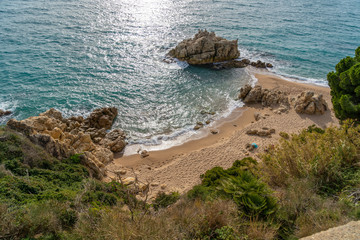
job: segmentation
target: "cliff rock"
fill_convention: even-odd
[[[81,154],[82,162],[90,169],[90,173],[96,178],[101,179],[106,175],[105,170],[105,165],[112,161],[114,156],[113,152],[119,152],[123,150],[125,146],[125,135],[120,129],[116,129],[109,132],[105,131],[111,128],[113,122],[117,114],[117,108],[103,108],[94,110],[86,119],[80,116],[76,117],[64,118],[60,112],[52,108],[38,116],[32,117],[19,121],[12,119],[8,121],[7,126],[12,129],[23,133],[33,142],[42,147],[53,156],[61,160],[69,157],[75,154]]]

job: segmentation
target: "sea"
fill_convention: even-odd
[[[237,39],[241,58],[271,62],[274,66],[271,72],[288,79],[326,86],[326,76],[343,56],[354,56],[354,51],[360,44],[360,0],[155,0],[0,0],[0,109],[11,110],[14,114],[0,119],[0,124],[5,124],[10,118],[23,119],[33,116],[52,108],[60,110],[64,116],[80,115],[87,116],[93,109],[108,106],[116,106],[119,113],[113,127],[122,129],[127,133],[129,145],[153,146],[159,150],[180,144],[197,134],[193,129],[196,122],[210,120],[214,122],[227,116],[235,109],[244,105],[235,99],[241,86],[256,81],[250,69],[213,70],[189,65],[179,61],[169,64],[163,61],[168,51],[184,39],[192,37],[201,29],[206,29],[230,40]]]

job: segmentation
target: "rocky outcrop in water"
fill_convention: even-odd
[[[5,116],[12,114],[12,112],[11,111],[7,111],[0,109],[0,117]]]
[[[248,59],[236,60],[240,55],[238,48],[238,40],[227,40],[221,37],[219,37],[213,32],[199,30],[199,32],[192,38],[184,40],[173,49],[170,50],[168,54],[170,57],[163,60],[168,63],[175,62],[171,58],[175,58],[193,65],[201,65],[219,70],[222,69],[239,68],[243,68],[250,65],[257,68],[271,68],[273,67],[271,63],[266,63],[259,60],[256,62],[252,62]]]
[[[311,91],[305,91],[300,94],[296,97],[290,97],[288,93],[283,91],[265,89],[258,85],[252,88],[250,85],[246,85],[241,88],[239,94],[238,99],[241,99],[244,103],[253,104],[261,104],[265,107],[272,107],[281,106],[273,112],[280,114],[286,112],[293,106],[296,112],[300,114],[324,114],[328,108],[327,104],[322,95],[317,95]]]
[[[213,64],[210,68],[218,70],[225,69],[238,68],[242,68],[246,67],[250,65],[257,68],[271,68],[274,66],[270,63],[266,63],[259,60],[256,62],[252,62],[248,59],[244,59],[240,60],[233,60],[225,62],[222,62],[217,64]]]
[[[214,63],[219,62],[226,61],[238,58],[240,55],[238,48],[238,44],[237,40],[230,41],[225,39],[221,37],[216,36],[214,32],[211,32],[199,30],[199,32],[192,38],[184,40],[168,53],[171,57],[179,58],[179,60],[188,62],[189,64],[198,65]]]
[[[105,170],[105,165],[113,161],[114,156],[114,152],[119,152],[123,150],[125,146],[125,134],[119,129],[117,129],[107,132],[111,127],[113,122],[117,115],[117,109],[113,107],[107,108],[96,109],[85,119],[81,116],[67,118],[63,118],[61,113],[55,109],[51,109],[34,117],[19,121],[12,119],[8,121],[7,126],[12,129],[23,133],[33,142],[42,147],[53,156],[61,160],[69,157],[75,154],[81,154],[82,163],[89,168],[93,177],[100,179],[106,175]]]

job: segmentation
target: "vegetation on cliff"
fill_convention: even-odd
[[[86,168],[79,164],[78,155],[62,161],[55,159],[17,133],[2,127],[0,132],[0,238],[5,239],[191,239],[289,239],[306,236],[353,219],[360,219],[359,193],[360,183],[360,168],[359,164],[360,144],[360,127],[344,124],[343,126],[330,128],[324,130],[314,127],[310,127],[299,134],[290,136],[288,140],[282,139],[279,145],[262,156],[262,162],[258,163],[251,158],[246,158],[236,161],[229,170],[217,167],[207,171],[202,177],[202,183],[183,196],[173,193],[168,194],[162,193],[151,203],[137,200],[136,193],[118,182],[104,183],[90,178]]]
[[[335,68],[336,72],[330,72],[327,77],[331,89],[332,101],[333,105],[336,116],[340,119],[345,119],[350,118],[360,120],[360,47],[358,47],[355,52],[355,57],[348,56],[340,61]]]

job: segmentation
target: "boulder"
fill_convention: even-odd
[[[263,128],[260,130],[254,129],[250,129],[246,131],[246,134],[251,135],[253,135],[263,137],[271,137],[271,134],[275,133],[275,129],[270,129],[269,131],[269,128]]]
[[[112,123],[117,114],[117,108],[101,108],[93,111],[88,118],[78,117],[63,118],[62,113],[54,109],[50,109],[38,116],[32,117],[19,121],[12,119],[8,121],[7,126],[16,131],[21,132],[27,136],[32,142],[42,147],[53,156],[61,160],[68,158],[75,154],[81,154],[81,162],[88,167],[92,176],[99,179],[103,178],[106,175],[105,170],[105,165],[113,161],[114,156],[114,152],[122,151],[126,145],[125,140],[125,134],[119,129],[112,130],[111,132],[107,133],[106,129],[111,128]]]
[[[245,86],[240,89],[240,93],[238,98],[240,99],[244,99],[252,89],[252,87],[248,84],[245,85]]]
[[[300,114],[302,114],[302,113],[311,115],[314,114],[324,114],[325,112],[328,108],[326,101],[324,100],[322,95],[316,95],[314,92],[310,91],[305,91],[298,95],[297,98],[294,104],[295,111]]]
[[[100,144],[109,149],[113,152],[120,152],[124,149],[126,145],[125,140],[126,137],[123,131],[119,129],[115,129],[105,135],[105,137],[101,140]]]
[[[3,110],[0,109],[0,117],[5,116],[12,114],[12,112],[11,111],[7,111]]]
[[[254,129],[249,129],[251,130],[247,130],[246,133],[246,134],[251,135],[257,135],[258,134],[258,130]]]
[[[135,183],[136,179],[133,177],[128,177],[123,179],[122,178],[122,183],[125,185],[131,185],[131,184]]]
[[[240,68],[244,68],[249,65],[245,63],[242,61],[232,60],[230,61],[224,62],[217,64],[212,65],[212,68],[215,69],[219,70],[222,69]]]
[[[252,104],[253,103],[259,103],[263,105],[261,106],[267,107],[274,106],[278,105],[289,106],[288,94],[282,91],[276,90],[263,89],[261,86],[257,85],[253,88],[249,85],[248,84],[246,85],[240,89],[240,93],[238,97],[238,99],[242,99],[244,103]]]
[[[168,53],[171,57],[179,58],[179,60],[188,62],[189,64],[198,65],[207,64],[225,61],[232,60],[237,58],[241,55],[238,49],[238,44],[237,40],[230,41],[225,39],[221,37],[216,36],[214,32],[209,32],[206,30],[199,30],[199,32],[192,38],[184,40]]]
[[[254,115],[255,120],[258,121],[262,118],[262,117],[261,113],[257,112],[255,112]]]
[[[110,129],[115,118],[116,118],[117,114],[118,113],[116,108],[114,107],[108,107],[110,108],[105,108],[95,109],[89,116],[89,117],[84,120],[84,123],[83,128],[87,129],[88,128],[102,129],[102,128],[106,129]]]
[[[311,91],[305,91],[300,94],[295,98],[294,96],[290,96],[287,92],[282,91],[273,89],[265,89],[258,85],[254,87],[252,87],[248,84],[241,88],[239,94],[238,99],[241,99],[244,103],[251,104],[260,104],[265,107],[271,107],[272,110],[274,106],[278,106],[278,108],[272,111],[277,114],[287,113],[292,105],[296,112],[300,114],[302,113],[307,114],[323,114],[328,110],[328,106],[322,95],[318,95]],[[254,116],[256,120],[259,120],[261,117],[257,112]]]
[[[148,151],[144,150],[140,153],[142,159],[143,158],[150,156],[149,155]]]
[[[203,124],[201,124],[197,123],[194,127],[193,129],[196,130],[198,130],[203,127]]]
[[[210,129],[210,133],[214,134],[214,135],[218,133],[218,130],[214,129]]]
[[[217,70],[235,68],[243,68],[248,66],[249,65],[250,65],[257,68],[271,68],[274,66],[270,63],[266,63],[259,60],[256,62],[252,62],[248,59],[244,59],[240,60],[232,60],[218,63],[211,65],[211,68]]]

